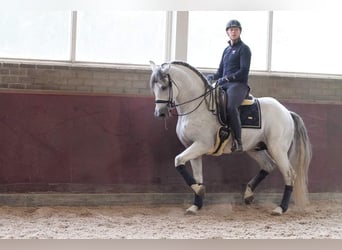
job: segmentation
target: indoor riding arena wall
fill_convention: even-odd
[[[165,121],[154,118],[154,98],[149,88],[149,79],[151,72],[149,67],[95,65],[93,66],[53,65],[38,63],[16,63],[1,62],[0,67],[0,194],[55,193],[107,194],[150,193],[166,194],[171,193],[190,193],[189,189],[174,168],[174,157],[184,149],[176,137],[175,128],[177,118],[173,117]],[[289,109],[298,113],[303,119],[307,127],[313,150],[313,157],[309,171],[309,193],[335,193],[342,192],[342,166],[342,79],[337,77],[311,76],[252,72],[250,78],[251,93],[256,97],[267,96],[275,97]],[[260,170],[255,162],[245,154],[237,155],[232,154],[219,157],[204,156],[204,179],[208,193],[241,193],[245,184]],[[284,184],[279,172],[275,170],[257,189],[262,192],[282,192]]]

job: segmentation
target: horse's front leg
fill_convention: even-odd
[[[203,200],[205,192],[205,187],[203,184],[202,164],[202,158],[201,156],[195,159],[191,160],[190,159],[194,180],[195,178],[196,183],[201,191],[199,195],[194,189],[195,194],[194,195],[194,200],[193,205],[186,209],[186,214],[195,214],[202,208],[203,204]]]
[[[267,152],[266,150],[258,151],[254,151],[254,150],[248,152],[249,156],[250,156],[256,160],[259,165],[261,169],[257,175],[250,180],[247,184],[244,195],[244,200],[246,204],[251,204],[254,199],[254,190],[268,174],[273,171],[273,169],[277,167],[276,163],[275,162],[270,156]]]
[[[187,209],[187,213],[195,213],[202,207],[203,203],[203,197],[205,193],[205,188],[203,184],[202,165],[202,155],[208,152],[208,147],[200,142],[195,142],[180,154],[176,156],[175,161],[175,165],[176,169],[181,175],[185,181],[188,186],[194,191],[195,195],[195,199],[193,205]],[[191,165],[193,173],[193,176],[186,170],[185,163],[191,160]]]

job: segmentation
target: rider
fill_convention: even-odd
[[[242,152],[243,150],[241,138],[241,124],[239,111],[238,109],[244,99],[248,94],[250,89],[248,85],[248,77],[251,59],[251,52],[249,47],[241,40],[240,36],[242,28],[240,22],[236,20],[230,20],[226,26],[226,32],[230,40],[228,42],[228,47],[224,50],[220,64],[216,74],[211,74],[207,76],[208,81],[217,80],[217,84],[223,87],[226,92],[228,100],[227,109],[230,125],[234,138],[232,148],[232,152]]]

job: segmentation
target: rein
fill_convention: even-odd
[[[211,88],[205,87],[205,92],[201,95],[195,98],[189,100],[182,103],[176,104],[175,103],[173,99],[173,90],[172,86],[175,85],[177,88],[177,85],[173,79],[172,80],[169,74],[167,74],[169,90],[169,96],[168,100],[155,100],[155,103],[167,103],[168,108],[171,110],[176,108],[177,107],[182,106],[197,100],[201,98],[203,98],[197,106],[192,110],[186,113],[178,114],[174,115],[177,116],[185,116],[190,114],[197,110],[203,102],[204,101],[206,101],[206,105],[209,111],[215,114],[215,109],[211,108],[215,105],[212,104],[215,102],[215,98],[213,98],[213,92],[215,93],[217,91],[214,91],[217,87]],[[206,98],[209,95],[210,98],[209,103]]]

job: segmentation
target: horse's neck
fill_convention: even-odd
[[[183,84],[182,82],[182,86],[179,86],[179,92],[180,92],[177,98],[177,100],[179,103],[183,103],[189,100],[191,100],[195,99],[200,96],[204,94],[205,89],[197,86],[193,86],[195,85],[194,83],[188,84],[188,82],[184,82]],[[194,102],[196,102],[195,100]]]
[[[177,100],[180,104],[190,99],[193,99],[203,94],[205,90],[204,85],[200,77],[196,75],[196,73],[182,66],[174,68],[173,67],[172,76],[174,82],[179,91],[179,93],[176,102]]]
[[[195,74],[194,73],[183,75],[178,74],[174,77],[175,85],[179,92],[175,100],[176,105],[181,104],[177,109],[179,113],[184,113],[191,112],[192,110],[196,111],[203,110],[206,106],[205,102],[201,96],[205,93],[205,89],[204,85],[201,79],[197,76],[192,76]]]

